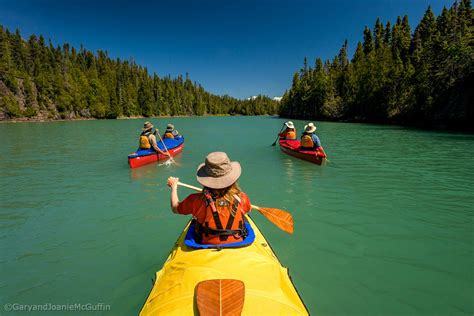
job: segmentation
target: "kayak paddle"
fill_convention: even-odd
[[[252,208],[258,211],[263,215],[270,221],[279,228],[288,233],[292,234],[294,230],[294,226],[293,219],[291,214],[283,210],[275,208],[268,208],[260,207],[255,205],[251,205],[251,209]],[[202,189],[197,187],[180,182],[177,182],[178,185],[192,189],[196,191],[202,192]]]
[[[329,163],[330,163],[329,158],[328,160],[327,155],[322,147],[321,148],[321,149],[325,157],[323,158]]]
[[[241,315],[244,303],[245,295],[245,286],[242,281],[233,279],[215,279],[211,280],[200,281],[196,287],[196,301],[199,313],[202,316],[222,316]]]

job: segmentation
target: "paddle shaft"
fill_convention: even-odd
[[[177,181],[179,182],[177,184],[181,186],[186,187],[193,190],[197,191],[202,192],[202,189],[198,187],[197,187],[187,184]],[[251,205],[252,208],[258,210],[261,208],[255,205]]]
[[[282,128],[281,128],[279,133],[278,134],[276,139],[272,145],[273,146],[275,146],[277,141],[278,141],[278,140],[280,136],[281,131],[282,133],[284,126],[285,128],[285,124],[283,124]]]
[[[328,162],[330,162],[328,158],[327,159],[327,155],[324,150],[323,148],[322,151],[323,152],[325,156],[324,159]]]
[[[159,136],[160,140],[163,145],[165,149],[168,154],[169,158],[173,163],[174,161],[174,160],[171,155],[171,154],[167,148],[167,147],[162,138],[160,134],[161,133],[157,133]]]

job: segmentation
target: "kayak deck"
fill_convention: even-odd
[[[175,245],[161,270],[156,273],[156,281],[139,315],[193,315],[198,313],[195,301],[195,286],[202,281],[216,279],[232,279],[241,280],[245,285],[245,297],[242,315],[308,315],[308,311],[299,296],[288,274],[288,269],[282,266],[260,231],[253,221],[247,217],[254,230],[256,237],[255,241],[249,246],[241,248],[209,249],[193,249],[184,245],[184,240],[189,224],[185,228]]]

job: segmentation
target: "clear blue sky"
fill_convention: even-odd
[[[0,0],[0,24],[14,31],[17,27],[25,39],[32,34],[42,34],[56,45],[67,42],[78,48],[82,42],[84,47],[95,52],[99,49],[108,51],[111,57],[124,59],[133,58],[136,62],[161,76],[189,73],[191,79],[201,84],[207,90],[216,94],[227,94],[239,98],[246,98],[252,95],[263,94],[273,97],[282,95],[290,86],[293,72],[302,67],[304,56],[308,57],[309,63],[313,64],[316,57],[331,58],[337,53],[344,40],[348,39],[351,56],[357,41],[361,40],[364,25],[373,26],[377,17],[381,18],[384,24],[389,19],[393,24],[397,16],[407,14],[413,31],[429,4],[438,16],[443,6],[450,7],[454,1],[432,0],[372,0],[368,1],[346,0],[305,1],[277,0],[250,1],[244,0],[145,1],[35,0]]]

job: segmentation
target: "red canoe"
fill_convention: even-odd
[[[151,149],[144,150],[138,150],[134,153],[128,156],[128,162],[131,168],[135,168],[162,160],[166,160],[170,158],[165,153],[165,155],[158,153]],[[184,137],[180,137],[175,139],[163,139],[166,145],[166,149],[164,147],[162,141],[158,142],[158,146],[161,150],[165,151],[167,149],[171,156],[174,156],[182,152],[184,145]]]
[[[300,148],[300,140],[290,140],[280,139],[279,141],[280,149],[287,154],[294,157],[314,163],[320,165],[322,164],[326,157],[323,147],[320,147],[316,150],[304,150]]]

